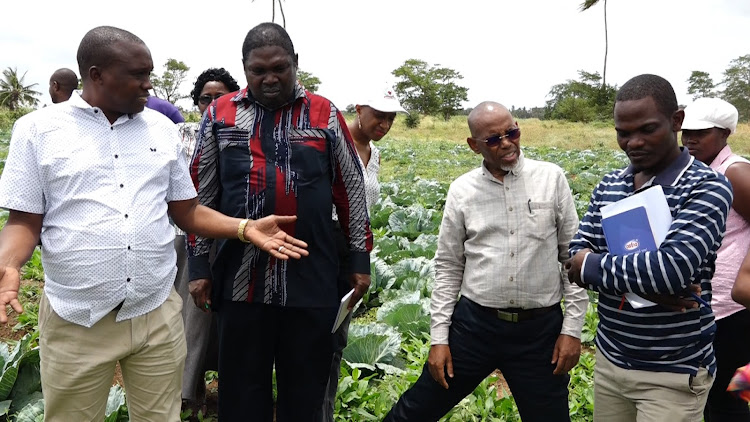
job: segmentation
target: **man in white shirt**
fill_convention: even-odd
[[[295,217],[272,216],[254,221],[231,218],[198,204],[175,128],[170,121],[153,110],[144,112],[153,64],[148,47],[134,34],[114,27],[97,27],[85,34],[76,54],[84,83],[83,94],[74,94],[69,101],[38,110],[18,120],[13,131],[8,158],[0,183],[0,207],[10,209],[8,222],[0,234],[0,323],[7,323],[6,304],[22,313],[18,297],[20,267],[27,261],[41,237],[44,244],[45,292],[39,311],[41,369],[46,421],[102,421],[116,362],[120,363],[128,396],[128,407],[132,421],[179,421],[181,383],[185,354],[185,342],[180,311],[182,302],[172,286],[175,275],[174,229],[169,224],[167,211],[182,229],[209,237],[235,238],[252,243],[281,260],[306,255],[306,245],[281,231],[276,225],[294,221]]]
[[[559,265],[568,259],[568,245],[578,226],[574,202],[563,171],[557,165],[525,158],[520,149],[520,129],[507,108],[495,102],[483,102],[468,117],[471,136],[467,141],[472,150],[484,159],[481,167],[459,177],[449,188],[436,253],[436,282],[432,297],[432,344],[428,360],[418,381],[401,397],[384,421],[436,421],[450,410],[496,368],[500,369],[509,385],[523,421],[569,421],[567,373],[577,362],[580,354],[580,337],[588,299],[587,293],[563,279]],[[564,317],[559,303],[565,297]]]
[[[73,70],[66,68],[60,68],[51,75],[49,82],[49,92],[51,100],[55,104],[66,101],[71,97],[73,92],[78,88],[78,77]]]

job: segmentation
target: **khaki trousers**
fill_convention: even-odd
[[[39,315],[42,389],[45,401],[45,422],[100,421],[104,419],[108,393],[112,383],[116,362],[120,362],[127,398],[130,420],[134,422],[175,422],[180,420],[181,386],[186,350],[181,312],[182,302],[174,288],[165,303],[147,314],[123,322],[115,322],[116,311],[111,312],[90,328],[65,321],[55,313],[45,296],[41,299]]]
[[[702,422],[703,411],[713,380],[706,368],[701,367],[696,375],[623,369],[613,364],[597,350],[595,370],[594,421],[611,422]]]

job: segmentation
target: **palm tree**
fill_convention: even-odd
[[[35,97],[42,94],[32,88],[39,84],[24,85],[26,72],[19,78],[18,73],[16,68],[9,67],[2,72],[3,77],[0,81],[0,106],[5,106],[12,110],[25,106],[36,106],[39,100]]]
[[[607,54],[608,56],[608,39],[607,16],[607,0],[604,0],[604,17],[605,39],[605,47],[604,64],[602,78],[602,87],[606,87]],[[580,6],[580,11],[585,11],[597,4],[600,0],[585,0]]]

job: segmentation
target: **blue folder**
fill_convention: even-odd
[[[602,226],[605,236],[609,252],[618,255],[624,255],[646,251],[656,251],[657,247],[646,210],[643,206],[639,206],[615,215],[610,216],[602,220]]]

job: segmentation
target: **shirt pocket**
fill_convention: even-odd
[[[234,127],[217,129],[216,134],[216,138],[219,151],[219,169],[222,182],[227,182],[231,183],[238,180],[245,181],[247,178],[252,166],[252,158],[249,145],[250,141],[250,131]]]
[[[529,200],[527,203],[527,221],[529,230],[526,231],[531,239],[546,239],[557,234],[557,228],[555,222],[555,203],[552,201],[537,201]]]
[[[322,177],[326,177],[330,174],[328,140],[325,134],[322,130],[292,130],[289,136],[289,142],[291,150],[291,163],[292,169],[297,173],[297,182],[300,187],[306,186],[314,183]]]

